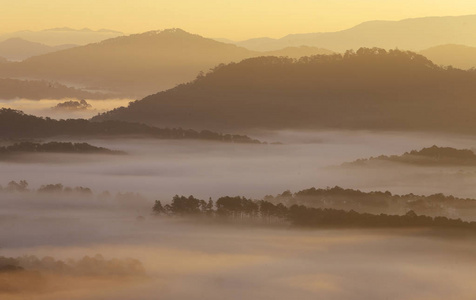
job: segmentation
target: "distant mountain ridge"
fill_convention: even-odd
[[[467,69],[476,68],[476,47],[465,46],[465,45],[448,44],[446,45],[441,45],[420,51],[420,54],[424,55],[435,63],[441,65],[452,66],[456,68]]]
[[[62,82],[70,82],[93,89],[116,91],[125,96],[140,97],[163,90],[194,79],[200,71],[206,71],[222,63],[236,62],[246,58],[267,55],[266,53],[256,52],[233,45],[219,42],[186,32],[180,29],[168,29],[118,37],[97,43],[32,57],[22,62],[3,65],[0,69],[0,77],[39,79]],[[304,54],[328,54],[333,52],[318,48],[303,47],[285,49],[280,52],[274,52],[273,55],[288,55],[294,57]]]
[[[398,21],[369,21],[345,30],[334,32],[324,32],[301,34],[291,34],[279,39],[265,38],[258,38],[238,42],[234,44],[256,51],[267,51],[281,49],[286,47],[311,46],[329,49],[334,51],[341,52],[351,49],[355,50],[362,47],[376,47],[388,49],[401,49],[417,51],[443,44],[459,44],[471,46],[476,46],[476,15],[461,16],[430,17],[406,19]]]
[[[11,38],[0,42],[0,55],[10,61],[21,61],[31,57],[71,48],[78,46],[76,45],[68,44],[56,46],[51,46],[45,45],[40,43],[32,42],[19,38]]]
[[[61,28],[55,28],[36,31],[24,30],[0,35],[0,42],[12,38],[20,38],[29,41],[44,44],[50,46],[54,46],[66,44],[85,45],[91,43],[96,43],[108,39],[124,35],[122,32],[107,29],[93,30],[88,28],[80,29],[79,30],[66,27]]]

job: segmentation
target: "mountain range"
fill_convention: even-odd
[[[220,66],[191,82],[132,103],[126,108],[120,108],[94,118],[94,120],[121,120],[146,122],[158,126],[237,130],[254,129],[351,129],[419,131],[434,131],[474,133],[476,126],[476,72],[440,67],[421,55],[406,51],[362,48],[355,52],[351,51],[341,54],[306,57],[296,60],[280,57],[260,57]]]
[[[108,39],[124,35],[122,32],[107,29],[93,30],[86,28],[78,30],[66,27],[61,28],[55,28],[37,31],[25,30],[0,35],[0,41],[7,40],[13,38],[19,38],[33,42],[40,43],[51,46],[63,45],[66,44],[83,45],[91,43],[96,43]]]
[[[186,32],[179,29],[170,29],[114,38],[97,43],[86,45],[33,57],[17,63],[1,64],[0,69],[0,77],[38,79],[70,83],[98,90],[108,90],[117,92],[123,96],[140,97],[163,90],[194,79],[200,71],[206,71],[222,63],[238,62],[246,58],[267,55],[267,53],[253,51],[233,45],[219,42]],[[293,57],[314,54],[329,54],[333,52],[324,49],[309,47],[296,47],[273,52],[272,55],[287,55]]]
[[[305,46],[310,46],[324,48],[339,52],[343,52],[350,49],[357,49],[361,47],[376,47],[390,49],[395,48],[418,51],[435,46],[447,44],[460,44],[470,46],[476,46],[476,15],[461,16],[430,17],[406,19],[398,21],[371,21],[362,23],[354,27],[345,30],[333,32],[324,32],[301,34],[291,34],[279,39],[267,38],[256,38],[238,42],[233,42],[237,45],[256,51],[266,51],[282,49],[286,47]]]
[[[27,58],[61,50],[72,48],[78,46],[71,44],[67,44],[56,46],[50,46],[43,44],[35,42],[31,42],[20,38],[11,38],[0,42],[0,56],[10,61],[21,61]]]

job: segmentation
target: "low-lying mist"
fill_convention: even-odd
[[[476,193],[472,187],[476,182],[476,170],[470,167],[426,167],[399,165],[377,168],[339,168],[342,163],[372,156],[400,154],[412,150],[435,145],[471,149],[474,145],[471,137],[388,133],[356,132],[281,132],[276,134],[251,133],[250,136],[267,141],[281,141],[282,145],[231,144],[194,141],[127,139],[80,140],[97,146],[126,152],[128,155],[116,156],[110,155],[39,154],[25,155],[24,161],[1,162],[0,184],[14,180],[27,180],[34,189],[49,183],[60,183],[70,186],[87,186],[97,193],[107,190],[111,192],[138,192],[152,199],[168,200],[175,194],[192,195],[205,199],[228,195],[239,195],[259,199],[268,194],[275,195],[289,189],[294,192],[311,187],[321,188],[338,186],[369,191],[378,190],[401,194],[413,193],[426,195],[436,193],[442,193],[455,196],[476,198]],[[66,137],[55,140],[69,141]]]
[[[42,117],[49,117],[55,119],[82,118],[86,118],[88,119],[96,115],[113,109],[122,106],[126,106],[130,102],[135,100],[133,99],[126,99],[120,98],[118,99],[94,100],[88,99],[84,99],[92,106],[87,109],[62,109],[64,110],[56,109],[52,109],[57,105],[66,101],[78,101],[75,99],[52,99],[32,100],[26,99],[4,100],[0,100],[0,106],[4,108],[9,108],[22,111],[27,114],[31,114]]]
[[[0,163],[0,182],[3,186],[0,198],[0,256],[17,258],[32,255],[39,258],[52,257],[53,261],[81,261],[85,256],[94,257],[99,253],[106,259],[122,261],[138,260],[143,267],[144,277],[127,279],[117,274],[60,274],[49,271],[0,272],[1,283],[16,282],[0,294],[1,299],[13,300],[31,297],[42,300],[65,299],[229,299],[384,299],[474,299],[476,289],[472,283],[476,266],[475,239],[466,233],[438,232],[425,229],[379,230],[308,230],[292,228],[286,225],[274,227],[198,222],[172,217],[152,216],[153,200],[170,201],[173,195],[192,195],[204,199],[238,195],[255,198],[313,187],[339,186],[364,190],[388,190],[394,193],[428,194],[441,192],[458,196],[476,197],[473,187],[476,182],[475,170],[469,168],[397,166],[368,169],[350,169],[338,167],[344,162],[382,154],[390,155],[433,145],[472,149],[472,139],[464,136],[422,136],[415,134],[356,132],[282,132],[277,133],[255,133],[250,136],[270,141],[281,141],[282,145],[231,144],[194,141],[120,139],[86,140],[94,145],[124,151],[129,155],[34,154],[30,160]],[[31,192],[9,191],[8,183],[12,181],[28,180]],[[60,183],[62,192],[55,192],[58,186],[45,186]]]

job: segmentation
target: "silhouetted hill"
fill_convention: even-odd
[[[10,39],[0,42],[0,55],[11,61],[20,61],[30,57],[44,54],[61,50],[72,48],[78,46],[76,45],[68,44],[56,46],[51,46],[45,45],[40,43],[32,42],[19,38],[10,38]]]
[[[114,38],[97,43],[30,58],[22,62],[10,64],[0,67],[0,75],[7,77],[22,77],[74,82],[85,86],[118,91],[130,96],[145,95],[162,90],[193,79],[200,71],[208,69],[222,62],[238,61],[248,57],[256,56],[249,50],[232,45],[222,43],[183,31],[179,29],[170,29]]]
[[[93,122],[82,119],[78,119],[56,120],[48,118],[42,118],[31,115],[24,114],[23,112],[5,108],[0,110],[0,138],[7,139],[42,138],[65,136],[69,138],[76,137],[139,137],[159,139],[187,139],[206,140],[222,142],[239,143],[254,143],[259,144],[259,141],[243,135],[238,135],[222,134],[205,130],[201,131],[187,130],[180,128],[157,128],[138,123],[132,123],[120,121]]]
[[[124,154],[124,152],[111,150],[106,148],[93,146],[87,143],[56,142],[41,143],[27,142],[21,142],[8,146],[0,147],[0,158],[6,155],[28,153],[69,153],[92,154]]]
[[[0,99],[6,99],[6,100],[18,98],[24,98],[33,100],[48,99],[78,98],[97,99],[104,99],[112,97],[112,94],[98,93],[94,93],[71,87],[66,86],[58,83],[39,80],[28,80],[6,79],[0,78]]]
[[[19,63],[12,63],[0,67],[0,76],[14,78],[20,78],[42,79],[63,82],[70,82],[100,90],[108,90],[120,92],[124,96],[142,97],[158,91],[173,87],[181,83],[193,80],[200,71],[206,71],[219,64],[240,61],[245,58],[269,55],[268,53],[256,52],[189,33],[179,29],[169,29],[119,37],[98,43],[34,57]],[[333,52],[324,49],[308,47],[290,48],[274,52],[271,54],[295,57],[311,54],[328,54]]]
[[[53,28],[44,30],[36,31],[24,30],[0,35],[0,42],[12,38],[20,38],[28,41],[45,44],[45,45],[54,46],[68,44],[83,45],[91,43],[96,43],[108,39],[124,35],[122,32],[107,29],[93,30],[87,28],[79,29],[74,29],[66,27],[61,28]]]
[[[474,132],[476,123],[474,116],[476,112],[476,72],[440,68],[424,57],[415,53],[391,50],[361,48],[355,53],[351,51],[341,54],[306,57],[296,60],[272,57],[259,57],[232,64],[219,66],[205,76],[200,76],[194,81],[132,103],[126,108],[119,108],[94,118],[94,120],[116,120],[139,121],[160,126],[165,126],[227,130],[260,128],[271,129],[359,129],[443,131]]]
[[[395,162],[415,165],[436,166],[454,165],[457,166],[476,166],[476,155],[473,151],[465,149],[457,149],[449,147],[443,147],[433,146],[428,148],[424,148],[418,151],[414,150],[410,152],[407,152],[399,156],[397,155],[387,156],[383,155],[376,157],[372,157],[368,159],[360,159],[350,163],[345,163],[344,166],[363,166],[378,162]]]
[[[476,68],[476,47],[472,47],[461,45],[447,44],[449,45],[442,45],[434,47],[421,51],[420,54],[424,55],[435,63],[439,65],[452,66],[456,68],[467,69]]]
[[[298,205],[303,205],[308,207],[324,209],[334,209],[353,210],[362,213],[371,213],[378,214],[382,213],[395,214],[405,214],[407,211],[412,210],[419,214],[434,216],[461,217],[469,220],[474,220],[474,214],[476,211],[476,199],[465,199],[452,196],[446,196],[442,194],[436,194],[427,196],[410,194],[402,195],[396,195],[387,191],[383,192],[377,191],[367,192],[351,189],[346,189],[336,186],[336,187],[320,189],[312,188],[293,193],[286,191],[279,195],[275,196],[267,196],[263,199],[276,204],[281,203],[287,206]]]
[[[421,50],[443,44],[461,44],[471,46],[476,46],[476,15],[462,16],[430,17],[407,19],[399,21],[371,21],[362,23],[352,28],[340,31],[302,34],[292,34],[279,39],[262,38],[258,39],[252,39],[235,43],[238,45],[256,51],[264,51],[275,50],[287,47],[306,46],[321,47],[341,52],[350,49],[357,49],[361,47],[378,47],[388,49],[397,48],[411,50]]]

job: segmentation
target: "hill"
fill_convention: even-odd
[[[367,159],[360,159],[350,163],[345,163],[344,166],[363,166],[379,162],[392,162],[416,165],[433,166],[476,166],[476,155],[472,150],[462,149],[457,149],[449,147],[443,147],[433,146],[428,148],[424,148],[418,151],[414,150],[410,152],[407,152],[399,156],[398,155],[386,156],[384,155]]]
[[[79,29],[75,29],[64,27],[62,28],[54,28],[37,31],[26,30],[8,33],[0,35],[0,41],[7,40],[13,38],[20,38],[29,41],[43,44],[51,46],[55,46],[67,44],[84,45],[91,43],[96,43],[108,39],[124,35],[122,32],[107,29],[93,30],[87,28]]]
[[[8,146],[0,147],[0,157],[8,156],[14,154],[37,153],[65,153],[88,154],[125,154],[120,151],[114,151],[106,148],[93,146],[87,143],[56,142],[41,143],[25,142],[21,142]]]
[[[448,66],[452,66],[456,68],[467,69],[476,68],[476,47],[472,47],[461,45],[448,44],[446,45],[442,45],[423,50],[419,53],[432,60],[436,64]]]
[[[183,31],[179,29],[170,29],[114,38],[97,43],[30,58],[22,62],[3,65],[0,69],[0,75],[6,77],[22,77],[60,81],[73,82],[88,87],[106,89],[120,92],[127,96],[145,95],[162,90],[193,79],[200,71],[208,69],[222,62],[226,63],[253,56],[251,51],[232,45],[222,43]]]
[[[4,41],[0,42],[0,55],[8,60],[13,61],[21,61],[27,58],[48,53],[75,47],[76,45],[71,44],[67,44],[56,46],[51,46],[45,45],[40,43],[32,42],[19,38],[11,38]]]
[[[351,49],[357,49],[361,47],[378,47],[388,49],[396,48],[411,50],[421,50],[443,44],[461,44],[471,46],[476,46],[476,15],[462,16],[430,17],[407,19],[399,21],[373,21],[365,22],[349,29],[335,32],[328,32],[301,34],[291,34],[280,39],[262,38],[237,42],[236,45],[257,51],[265,51],[276,50],[287,47],[306,46],[321,47],[341,52]]]
[[[265,57],[248,59],[241,62],[220,66],[204,76],[200,76],[194,81],[131,103],[127,108],[119,108],[98,116],[94,120],[121,120],[146,122],[158,126],[205,128],[213,130],[274,129],[352,129],[450,131],[474,133],[475,119],[476,73],[472,72],[438,67],[423,56],[410,52],[391,50],[361,48],[357,52],[349,51],[344,54],[314,56],[294,60],[287,58]]]
[[[241,60],[245,58],[269,55],[266,53],[256,52],[189,33],[179,29],[169,29],[119,37],[96,43],[30,58],[22,62],[8,64],[0,66],[0,76],[14,78],[42,79],[75,84],[99,90],[108,90],[121,93],[121,96],[134,97],[143,97],[194,79],[199,72],[208,70],[218,64]],[[327,54],[332,52],[324,49],[306,47],[308,48],[289,48],[273,53],[273,55],[288,55],[292,57],[310,54]]]
[[[371,213],[378,214],[382,213],[399,214],[404,214],[410,210],[412,210],[417,213],[432,216],[459,217],[474,220],[474,212],[476,212],[476,199],[462,198],[440,194],[435,194],[426,196],[412,194],[398,195],[388,192],[374,191],[368,192],[352,189],[346,189],[337,186],[330,188],[310,188],[294,193],[287,191],[275,196],[266,196],[264,200],[277,204],[281,203],[287,206],[298,205],[303,205],[308,207],[324,209],[342,209],[348,211],[352,210],[362,213]]]
[[[28,80],[6,79],[0,78],[0,99],[7,100],[18,98],[24,98],[32,100],[49,99],[77,98],[79,99],[83,98],[92,99],[104,99],[112,97],[112,94],[98,93],[99,92],[94,93],[71,87],[66,86],[55,82],[51,82],[40,80]]]
[[[180,128],[176,129],[151,127],[143,124],[118,121],[94,122],[82,119],[55,120],[48,118],[42,118],[25,114],[20,111],[9,109],[0,109],[0,139],[12,139],[45,138],[64,136],[69,138],[82,137],[139,137],[157,139],[173,139],[182,140],[189,139],[236,143],[247,143],[260,144],[259,140],[254,140],[247,136],[239,135],[222,134],[205,130],[201,131],[187,130]]]

